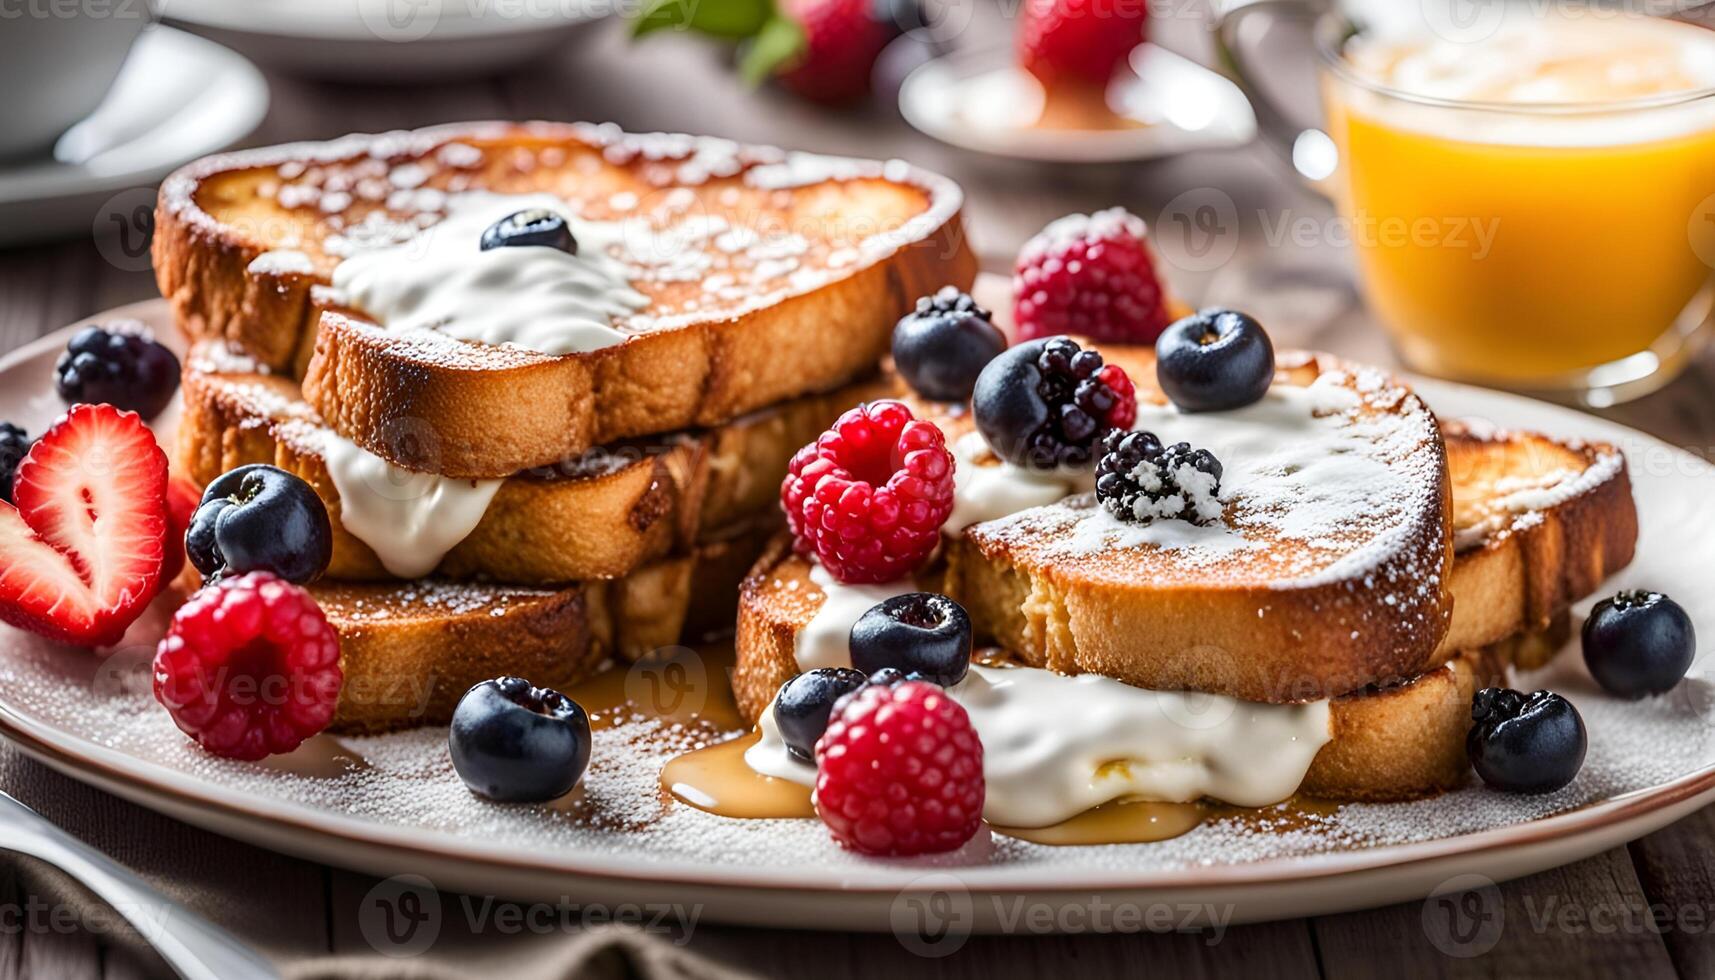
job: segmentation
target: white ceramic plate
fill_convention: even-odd
[[[158,5],[162,17],[236,48],[263,64],[329,78],[391,82],[454,78],[517,67],[563,43],[570,32],[615,10],[612,0],[162,0]]]
[[[1029,125],[1041,111],[1043,96],[1040,86],[1014,65],[1010,48],[993,48],[954,52],[919,67],[906,78],[899,91],[900,112],[913,127],[940,141],[975,152],[1019,159],[1072,163],[1110,163],[1142,160],[1249,143],[1256,133],[1255,115],[1241,90],[1224,76],[1155,44],[1145,43],[1132,51],[1129,73],[1122,73],[1108,89],[1107,102],[1122,116],[1140,125],[1110,129],[1038,129]]]
[[[661,798],[655,780],[661,759],[638,747],[655,721],[598,733],[594,763],[579,794],[556,807],[495,806],[466,793],[449,768],[441,729],[365,738],[318,737],[295,754],[255,766],[212,759],[190,746],[148,694],[148,665],[165,610],[158,609],[107,655],[62,648],[0,626],[0,730],[30,754],[81,780],[194,824],[263,846],[380,875],[418,873],[441,888],[547,900],[700,903],[711,920],[789,926],[909,931],[924,902],[933,898],[959,929],[1000,930],[1021,901],[1087,912],[1097,902],[1231,910],[1235,921],[1310,915],[1424,897],[1462,874],[1498,882],[1580,859],[1652,831],[1715,800],[1715,673],[1705,658],[1673,695],[1632,705],[1601,695],[1572,652],[1523,684],[1550,687],[1574,699],[1590,728],[1590,757],[1573,786],[1545,797],[1512,797],[1477,787],[1410,804],[1348,805],[1319,825],[1278,833],[1221,821],[1158,844],[1053,849],[998,837],[931,860],[878,862],[839,851],[816,821],[740,821],[717,818]],[[1613,441],[1628,453],[1642,523],[1638,560],[1610,585],[1665,588],[1687,606],[1705,636],[1715,635],[1715,596],[1706,573],[1715,542],[1709,465],[1645,435],[1570,410],[1465,386],[1422,381],[1419,389],[1444,417],[1476,416],[1508,425]],[[0,359],[0,415],[38,431],[62,409],[48,382],[64,331]],[[163,302],[116,310],[171,333]]]
[[[105,235],[109,217],[127,220],[136,205],[152,210],[155,183],[184,163],[229,147],[251,133],[262,119],[268,106],[268,88],[260,73],[242,57],[208,40],[160,25],[145,28],[109,93],[96,111],[59,139],[54,158],[0,168],[0,245],[16,244],[75,233]]]

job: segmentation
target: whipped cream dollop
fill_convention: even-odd
[[[957,533],[974,524],[998,519],[1028,509],[1053,503],[1070,495],[1094,490],[1094,476],[1091,468],[1045,470],[1022,467],[1006,461],[997,461],[980,432],[971,431],[956,439],[950,448],[955,460],[954,479],[955,485],[954,508],[943,529],[945,533]]]
[[[1053,825],[1109,801],[1132,798],[1186,803],[1206,796],[1245,806],[1263,806],[1284,800],[1298,788],[1317,753],[1330,739],[1328,700],[1296,704],[1262,704],[1200,693],[1151,691],[1095,674],[1069,676],[1024,666],[1000,668],[973,665],[964,679],[947,693],[964,707],[984,747],[985,818],[996,825],[1026,827]],[[810,576],[827,598],[799,639],[799,668],[850,666],[849,634],[854,622],[877,601],[916,589],[912,582],[857,586],[837,582],[818,565]],[[745,762],[756,772],[814,786],[816,767],[790,757],[769,706],[759,720],[760,739],[746,751]],[[813,631],[820,639],[808,651],[801,637]]]
[[[331,280],[338,300],[364,312],[392,333],[430,331],[462,341],[494,345],[507,345],[551,355],[583,353],[611,346],[626,338],[614,324],[648,306],[649,298],[632,287],[625,265],[609,253],[624,242],[626,232],[623,224],[586,221],[572,214],[565,201],[546,194],[514,195],[471,192],[450,197],[446,218],[402,242],[354,252],[335,267]],[[578,245],[576,255],[547,246],[480,248],[482,233],[507,215],[532,208],[548,209],[565,219]]]
[[[433,572],[448,552],[466,538],[480,522],[503,481],[459,479],[402,469],[328,430],[323,437],[322,454],[340,501],[339,520],[346,530],[373,549],[388,572],[403,579],[416,579]]]

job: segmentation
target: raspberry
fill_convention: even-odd
[[[815,798],[818,812],[834,839],[847,848],[869,855],[902,856],[954,850],[970,840],[979,830],[984,799],[983,747],[964,709],[938,687],[925,681],[907,680],[900,683],[864,685],[835,704],[832,721],[816,746],[818,769]]]
[[[1091,215],[1073,214],[1054,221],[1027,242],[1019,254],[1014,281],[1017,341],[1061,334],[1081,335],[1100,342],[1153,343],[1171,322],[1164,289],[1158,277],[1142,220],[1117,206]]]
[[[798,552],[815,555],[836,579],[850,584],[893,582],[917,568],[938,545],[940,528],[953,510],[953,460],[941,431],[933,423],[914,419],[909,409],[898,401],[877,401],[847,411],[834,426],[794,455],[782,487],[782,500]]]
[[[1219,461],[1206,449],[1194,449],[1184,441],[1165,448],[1152,432],[1109,431],[1103,442],[1104,453],[1096,467],[1096,498],[1103,508],[1121,520],[1133,523],[1149,523],[1158,519],[1180,519],[1197,524],[1209,524],[1219,519],[1223,510],[1218,498],[1223,470]]]
[[[1134,384],[1119,365],[1106,365],[1096,375],[1096,380],[1107,387],[1114,397],[1114,402],[1105,419],[1107,425],[1117,430],[1129,430],[1136,420],[1137,403]]]
[[[324,730],[333,718],[343,681],[338,637],[309,593],[264,571],[222,580],[197,592],[179,609],[158,648],[154,664],[154,691],[179,728],[212,754],[246,761],[292,751],[308,738]]]

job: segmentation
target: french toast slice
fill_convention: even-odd
[[[903,164],[824,157],[685,136],[624,134],[609,125],[493,122],[276,147],[206,158],[176,172],[162,185],[153,254],[161,290],[192,337],[234,340],[277,371],[300,371],[308,399],[333,428],[367,450],[401,466],[458,477],[497,478],[564,459],[619,439],[718,424],[786,399],[836,387],[871,370],[886,350],[893,322],[920,294],[973,281],[976,264],[960,226],[961,191],[949,180]],[[578,336],[569,351],[451,339],[457,318],[402,332],[369,320],[332,286],[344,259],[384,266],[362,282],[417,275],[428,278],[401,290],[414,303],[422,291],[484,288],[455,261],[445,275],[425,257],[452,240],[435,226],[469,207],[496,205],[494,195],[517,195],[520,205],[555,197],[579,229],[591,267],[618,263],[626,309]],[[400,437],[399,427],[434,434],[434,458],[422,457],[424,439]]]
[[[556,467],[515,476],[501,483],[473,528],[434,565],[432,574],[453,579],[476,578],[518,584],[551,584],[626,576],[645,562],[688,549],[739,526],[777,523],[776,493],[791,453],[813,438],[845,408],[884,389],[865,381],[826,395],[808,395],[711,429],[606,447]],[[391,565],[345,525],[340,490],[329,463],[328,442],[337,438],[301,398],[295,381],[263,371],[223,340],[193,344],[185,362],[178,454],[185,474],[202,486],[235,466],[269,462],[301,477],[322,497],[332,519],[335,546],[326,576],[339,581],[368,581],[418,577],[432,570]],[[351,479],[362,493],[392,493],[392,487]]]
[[[1442,426],[1454,489],[1455,615],[1443,647],[1456,650],[1496,644],[1515,636],[1549,633],[1572,603],[1595,592],[1602,582],[1632,561],[1639,529],[1626,460],[1618,448],[1599,442],[1559,440],[1535,433],[1501,430],[1483,423],[1447,421]],[[1537,666],[1542,658],[1541,648],[1527,645],[1516,657],[1524,667]]]
[[[1068,674],[1095,673],[1146,688],[1203,691],[1261,703],[1312,700],[1418,676],[1433,666],[1450,618],[1451,494],[1443,443],[1435,417],[1411,390],[1386,373],[1321,355],[1284,355],[1271,392],[1255,405],[1225,413],[1179,413],[1154,391],[1140,390],[1137,427],[1211,450],[1223,462],[1223,514],[1203,527],[1179,520],[1136,525],[1114,518],[1087,493],[972,525],[948,544],[947,591],[965,603],[975,625],[1029,664]]]
[[[1470,698],[1478,688],[1506,681],[1508,663],[1505,647],[1456,653],[1440,666],[1394,684],[1361,686],[1331,699],[1329,718],[1331,738],[1314,759],[1299,792],[1334,800],[1393,800],[1417,797],[1461,785],[1470,770],[1463,743],[1470,723]],[[793,553],[783,535],[773,542],[741,587],[733,684],[737,705],[744,718],[754,721],[768,708],[780,686],[799,672],[795,642],[823,603],[824,595],[810,577],[811,563]]]
[[[1565,610],[1631,561],[1637,534],[1637,517],[1624,455],[1613,445],[1585,440],[1562,440],[1538,433],[1504,430],[1480,420],[1440,420],[1453,497],[1453,545],[1457,556],[1447,590],[1455,596],[1455,612],[1432,663],[1441,663],[1457,652],[1504,643],[1513,645],[1520,666],[1537,666],[1559,643],[1534,642],[1564,629]],[[1108,363],[1120,365],[1136,383],[1141,397],[1159,400],[1152,347],[1104,344],[1099,347]],[[975,431],[968,412],[910,399],[919,416],[934,419],[953,443]],[[1286,352],[1279,361],[1281,373],[1301,384],[1314,379],[1309,360]],[[1000,608],[990,623],[994,636],[1022,636],[1021,613]],[[997,463],[991,456],[960,462]]]
[[[474,684],[503,675],[527,676],[536,684],[560,689],[579,682],[615,660],[631,661],[659,648],[711,638],[731,631],[734,594],[768,540],[769,531],[748,530],[651,562],[620,579],[549,588],[429,579],[407,582],[345,582],[323,579],[306,586],[339,636],[344,683],[331,732],[372,733],[448,723],[460,697]],[[193,568],[180,581],[188,592],[201,584]]]

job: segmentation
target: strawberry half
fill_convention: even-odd
[[[156,594],[163,568],[167,522],[167,459],[138,415],[105,405],[77,405],[44,434],[19,466],[14,487],[15,506],[0,504],[0,620],[58,641],[94,647],[116,643]]]

